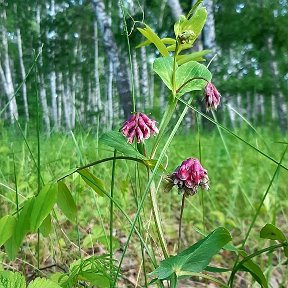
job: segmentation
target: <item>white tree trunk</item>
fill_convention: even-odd
[[[147,60],[146,47],[144,46],[142,46],[140,52],[141,50],[141,66],[140,64],[141,69],[140,88],[141,95],[144,99],[143,103],[145,108],[147,107],[147,103],[149,95],[149,84],[148,67]]]
[[[215,27],[214,12],[214,8],[213,10],[214,5],[213,0],[204,0],[202,4],[206,7],[208,15],[207,14],[207,19],[206,23],[204,27],[203,34],[203,43],[204,49],[211,49],[214,53],[216,50],[216,38]]]
[[[109,65],[108,75],[107,92],[107,99],[108,103],[107,107],[108,125],[108,130],[111,130],[113,125],[113,64],[110,60]]]
[[[21,75],[22,81],[22,93],[24,108],[26,121],[29,121],[29,112],[27,96],[27,92],[26,81],[25,82],[26,73],[23,58],[23,54],[22,43],[21,32],[19,28],[16,29],[17,38],[17,42],[19,58]]]
[[[180,15],[183,15],[183,11],[181,6],[179,2],[179,0],[168,0],[167,3],[169,6],[171,10],[172,14],[173,17],[176,22],[178,20]]]
[[[133,70],[134,88],[134,92],[136,103],[136,110],[142,109],[143,105],[142,97],[140,97],[140,84],[139,71],[139,67],[138,65],[136,52],[134,49],[132,52],[132,64]]]
[[[16,100],[14,93],[14,88],[12,78],[12,73],[10,67],[9,51],[8,46],[7,33],[5,25],[6,21],[6,11],[3,9],[1,13],[2,24],[1,27],[2,36],[2,40],[4,59],[4,69],[0,66],[0,72],[1,78],[5,92],[8,98],[9,103],[9,107],[10,119],[11,123],[14,123],[15,119],[18,119],[18,110]]]
[[[52,115],[53,123],[55,131],[58,131],[58,119],[57,102],[57,98],[56,81],[56,75],[55,71],[52,71],[50,74],[50,79],[51,97],[52,111]]]
[[[101,93],[100,87],[99,74],[99,62],[98,43],[98,31],[97,22],[98,21],[94,20],[94,69],[95,87],[95,95],[97,108],[98,112],[100,110],[101,112],[102,108]]]
[[[40,40],[41,38],[41,25],[40,27],[41,19],[41,9],[40,5],[37,5],[36,15],[37,33],[38,34],[39,56],[40,71],[38,71],[39,76],[38,74],[39,91],[40,101],[42,106],[43,118],[45,126],[45,130],[48,135],[49,135],[51,131],[50,128],[50,122],[49,111],[48,107],[46,91],[45,86],[45,82],[43,73],[42,68],[43,70],[43,64],[42,49]]]

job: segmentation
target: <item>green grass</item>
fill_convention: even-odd
[[[256,211],[276,169],[277,165],[245,144],[224,132],[223,136],[229,153],[224,148],[223,141],[217,131],[211,132],[200,131],[202,165],[208,170],[211,190],[200,192],[195,196],[187,199],[184,210],[182,232],[182,247],[188,247],[201,237],[196,231],[194,227],[208,233],[218,226],[224,226],[232,233],[234,246],[241,244]],[[53,220],[54,232],[45,240],[41,235],[40,246],[41,267],[54,261],[69,264],[74,260],[79,259],[79,248],[82,256],[109,250],[109,210],[110,200],[106,197],[101,197],[85,184],[77,173],[66,178],[65,182],[71,190],[78,207],[78,226],[69,222],[57,208],[55,210],[59,223]],[[1,199],[0,217],[16,211],[15,186],[15,173],[20,206],[27,197],[37,194],[37,170],[31,154],[37,160],[37,136],[26,132],[27,145],[18,131],[2,129],[0,144],[0,195]],[[44,183],[49,183],[73,168],[104,158],[113,156],[113,150],[99,145],[94,133],[74,132],[74,140],[71,134],[56,134],[48,138],[42,135],[40,140],[41,154],[41,173]],[[287,171],[281,169],[274,181],[246,244],[250,251],[264,246],[265,241],[259,238],[259,230],[267,223],[273,223],[287,233],[288,222],[287,183]],[[157,196],[165,235],[170,254],[176,253],[179,216],[180,212],[181,198],[176,189],[166,193],[162,183]],[[116,166],[114,194],[115,200],[132,220],[137,210],[137,204],[135,200],[135,163],[117,160]],[[199,157],[199,136],[195,130],[176,136],[168,150],[169,158],[164,158],[163,165],[167,167],[164,176],[170,173],[187,157]],[[280,135],[275,135],[270,131],[265,130],[261,132],[262,138],[249,130],[241,130],[236,133],[254,146],[279,161],[286,145],[275,143],[276,139],[281,140]],[[114,234],[113,243],[115,250],[126,243],[123,239],[129,233],[131,225],[114,205]],[[18,266],[21,271],[26,261],[37,267],[37,256],[35,250],[38,236],[33,234],[26,238],[25,244],[19,254]],[[106,190],[110,191],[112,162],[106,162],[90,169],[92,173],[104,181]],[[136,266],[140,264],[142,257],[140,243],[137,236],[133,236],[127,255],[136,261]],[[149,220],[150,212],[150,202],[146,199],[141,217],[144,227]],[[147,181],[144,167],[140,166],[139,181],[140,192],[144,192]],[[8,261],[5,254],[1,254],[3,265],[17,265]],[[150,237],[152,241],[157,237],[153,227]],[[160,247],[154,246],[156,258],[160,251]],[[288,166],[288,156],[284,157],[283,165]],[[153,270],[153,265],[146,263],[148,271]]]

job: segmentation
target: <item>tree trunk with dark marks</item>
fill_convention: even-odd
[[[123,65],[124,61],[121,61],[119,53],[112,30],[111,25],[111,21],[105,10],[105,6],[102,0],[91,0],[94,6],[96,16],[100,31],[101,31],[103,44],[106,50],[109,61],[113,63],[113,71],[114,77],[119,95],[122,108],[123,109],[125,118],[127,118],[132,111],[131,91],[129,79],[125,65]]]

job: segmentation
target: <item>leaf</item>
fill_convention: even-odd
[[[103,192],[104,188],[104,184],[102,180],[93,175],[88,169],[82,169],[77,172],[81,175],[81,176],[84,181],[99,195],[103,197],[105,195]]]
[[[27,288],[58,288],[62,288],[58,284],[48,279],[38,277],[33,281],[31,282]]]
[[[6,215],[0,219],[0,246],[2,246],[12,235],[13,234],[16,223],[16,221],[15,217],[8,215]]]
[[[140,28],[137,28],[139,32],[156,46],[156,47],[162,55],[162,56],[166,57],[169,56],[169,53],[166,47],[158,36],[148,25],[147,26],[146,24],[144,29]]]
[[[7,271],[0,271],[0,288],[26,288],[26,282],[24,276],[17,272]]]
[[[178,96],[180,96],[188,92],[198,90],[202,90],[207,84],[208,83],[204,80],[191,80],[193,81],[187,83],[188,80],[195,78],[203,78],[207,80],[207,81],[211,81],[212,77],[212,73],[208,70],[206,66],[195,61],[191,61],[189,62],[184,64],[177,68],[176,73],[176,90],[181,90],[178,92]],[[185,85],[186,82],[187,84]]]
[[[162,80],[169,89],[172,90],[172,83],[173,65],[173,58],[171,57],[162,57],[155,59],[155,60],[153,64],[153,69],[155,73],[159,75]]]
[[[286,241],[288,241],[287,240],[283,232],[278,228],[275,225],[271,224],[267,224],[261,229],[260,233],[260,237],[265,239],[276,240],[277,240],[282,243]]]
[[[58,184],[58,193],[57,204],[64,214],[71,222],[75,222],[76,221],[77,211],[77,207],[73,197],[69,189],[66,184],[62,181],[59,181]]]
[[[49,213],[48,215],[44,220],[39,228],[40,231],[44,237],[48,237],[50,233],[52,228],[51,223],[51,217]]]
[[[262,286],[260,287],[268,288],[268,284],[264,274],[263,273],[260,267],[250,259],[249,260],[241,262],[240,262],[236,271],[234,271],[233,270],[234,274],[239,270],[245,271],[251,274],[251,276]],[[244,251],[239,251],[239,254],[244,257],[247,257],[247,253]]]
[[[35,198],[33,208],[31,214],[31,220],[30,227],[31,231],[36,231],[40,226],[44,220],[48,215],[51,211],[57,199],[57,183],[54,183],[49,185],[49,184],[44,186],[40,191],[38,195]]]
[[[206,60],[202,57],[205,56],[207,54],[208,54],[212,51],[210,50],[201,50],[203,51],[194,52],[190,54],[180,55],[179,55],[176,57],[177,61],[177,63],[179,66],[186,63],[190,61],[204,61]]]
[[[105,133],[100,137],[99,141],[104,144],[113,148],[127,156],[134,157],[145,160],[147,158],[146,157],[140,154],[132,145],[128,144],[126,139],[122,134],[121,132],[114,131],[110,131]]]
[[[185,23],[188,21],[186,17],[184,15],[180,15],[179,19],[174,25],[174,31],[176,38],[180,35],[178,34],[181,34],[183,30],[182,27],[184,24]]]
[[[232,239],[230,234],[227,229],[220,227],[212,232],[207,236],[190,247],[186,249],[177,255],[164,260],[160,262],[160,266],[152,274],[157,274],[159,279],[166,279],[170,277],[176,272],[176,275],[182,271],[196,272],[200,272],[206,268],[214,255],[218,253],[221,248],[228,243]]]
[[[66,177],[72,174],[77,171],[78,168],[71,168],[71,169],[65,172],[66,173],[61,173],[57,178],[56,176],[57,181],[61,180],[61,179]]]
[[[106,288],[110,287],[110,279],[103,275],[97,274],[93,270],[91,271],[83,271],[78,275],[78,279],[90,282],[90,284],[95,285],[100,288]]]

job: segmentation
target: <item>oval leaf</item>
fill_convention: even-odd
[[[50,288],[61,288],[61,286],[60,286],[56,283],[48,279],[42,278],[36,278],[35,280],[31,282],[27,288],[43,288],[41,287]]]
[[[39,229],[41,233],[44,237],[48,237],[51,231],[52,227],[51,222],[51,217],[49,213],[48,215],[44,220],[39,228]]]
[[[281,230],[274,225],[272,224],[267,224],[261,229],[260,233],[260,237],[266,239],[274,240],[278,240],[280,242],[284,242],[287,240],[285,236]]]
[[[177,255],[169,258],[163,261],[161,261],[160,266],[152,273],[158,275],[158,279],[166,279],[170,277],[175,273],[181,273],[181,271],[200,272],[204,270],[208,265],[212,257],[218,253],[220,249],[226,245],[232,239],[230,234],[226,228],[219,227],[207,236],[190,247],[186,249]]]
[[[176,73],[176,85],[177,95],[180,96],[188,92],[197,90],[201,90],[206,86],[208,81],[211,81],[212,77],[212,73],[208,70],[206,66],[195,61],[191,61],[189,62],[184,64],[177,68]],[[194,78],[203,78],[207,80],[195,80],[188,82],[186,82]]]
[[[6,215],[0,219],[0,246],[2,246],[12,235],[13,234],[16,223],[16,221],[15,217],[8,215]]]
[[[48,215],[51,211],[57,199],[57,191],[58,191],[56,182],[52,184],[44,186],[39,193],[35,198],[34,204],[33,207],[31,214],[31,221],[30,225],[31,231],[36,231],[40,226],[44,220]]]
[[[122,133],[115,131],[110,131],[105,133],[100,137],[99,141],[104,144],[109,146],[126,155],[127,156],[134,157],[145,160],[147,158],[146,157],[140,154],[132,145],[128,144],[126,139],[122,134]]]
[[[64,214],[70,221],[75,222],[77,214],[77,207],[73,197],[69,189],[66,184],[62,181],[61,181],[59,182],[58,183],[58,193],[57,204]]]
[[[155,60],[153,64],[153,69],[156,74],[159,75],[162,80],[169,89],[172,90],[172,83],[173,65],[173,58],[171,57],[162,57],[155,59]]]
[[[102,180],[98,178],[91,173],[90,173],[88,169],[81,169],[83,170],[79,170],[78,172],[81,176],[84,181],[98,194],[102,197],[106,195],[103,193],[104,188],[104,184]]]

